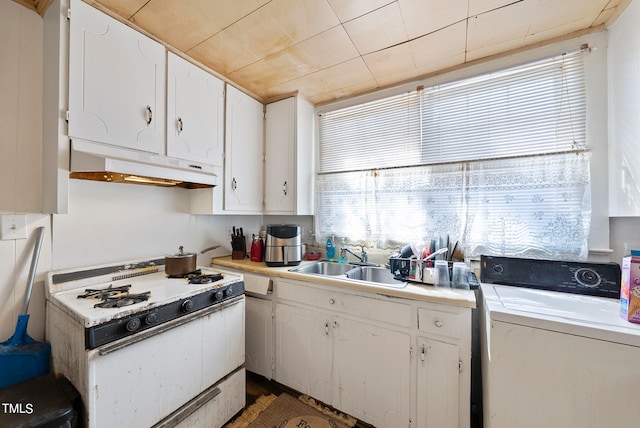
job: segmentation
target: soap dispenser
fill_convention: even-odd
[[[331,237],[329,237],[326,242],[326,256],[329,261],[333,261],[335,258],[335,247],[333,243],[333,241]]]
[[[342,238],[342,242],[340,251],[338,259],[338,262],[341,263],[346,264],[348,260],[347,257],[347,253],[345,249],[345,238]]]

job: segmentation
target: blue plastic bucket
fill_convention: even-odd
[[[36,341],[30,337],[26,333],[29,316],[28,314],[23,314],[18,316],[16,328],[13,336],[6,341],[0,344],[0,389],[40,375],[48,374],[50,370],[50,363],[51,347],[49,343]]]

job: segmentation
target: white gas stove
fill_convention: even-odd
[[[192,426],[220,426],[244,406],[244,285],[242,275],[203,267],[182,277],[170,278],[164,273],[164,258],[49,272],[47,278],[47,338],[52,344],[53,372],[65,375],[81,393],[85,408],[85,422],[88,427],[139,426],[173,426],[182,423]]]

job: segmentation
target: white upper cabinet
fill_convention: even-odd
[[[264,214],[270,214],[313,215],[313,172],[314,168],[313,151],[313,107],[306,101],[299,97],[292,97],[274,103],[268,104],[266,108],[265,153]]]
[[[71,0],[69,82],[69,136],[153,153],[165,153],[165,102],[166,54],[163,46],[79,0]]]
[[[169,51],[167,59],[167,155],[173,157],[219,166],[223,165],[224,137],[224,82]]]
[[[264,119],[263,104],[231,86],[227,86],[226,102],[225,172],[224,193],[224,211],[233,213],[250,214],[261,214],[263,197],[263,174],[264,168],[263,159]]]

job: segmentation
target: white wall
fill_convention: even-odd
[[[609,116],[610,188],[609,197],[610,213],[611,247],[614,251],[611,260],[620,263],[622,258],[632,249],[640,249],[640,210],[640,24],[640,0],[634,0],[627,7],[623,13],[609,29],[609,53],[608,57],[609,83]]]
[[[608,63],[609,77],[608,81],[609,103],[609,150],[610,190],[609,194],[610,216],[640,216],[640,71],[640,11],[640,0],[635,0],[630,3],[622,14],[609,29],[609,42]]]

